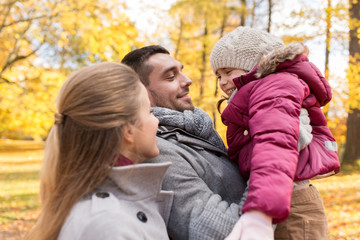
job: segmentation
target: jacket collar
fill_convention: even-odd
[[[299,43],[293,43],[283,47],[277,48],[265,55],[260,59],[258,64],[249,72],[239,77],[233,79],[235,84],[238,89],[244,85],[254,80],[265,77],[275,72],[280,71],[297,63],[303,61],[308,61],[307,56],[302,54],[307,53],[307,48],[303,44]]]
[[[239,77],[233,79],[233,81],[237,89],[239,89],[246,84],[256,79],[255,75],[257,71],[258,65],[256,65],[251,71],[247,73],[242,75]]]
[[[109,178],[102,183],[98,188],[104,191],[110,191],[115,195],[123,199],[134,200],[139,200],[159,195],[164,175],[165,175],[166,171],[171,164],[170,161],[166,163],[144,163],[138,164],[119,167],[113,167],[110,172]]]
[[[270,74],[281,70],[302,61],[308,61],[307,55],[308,51],[307,47],[304,44],[295,42],[290,44],[283,47],[277,48],[262,57],[256,67],[256,73],[255,75],[256,79],[265,77]]]
[[[276,72],[286,72],[294,74],[307,83],[311,91],[319,102],[322,107],[331,100],[331,90],[329,84],[326,83],[327,80],[323,77],[321,73],[314,64],[310,63],[307,54],[307,48],[301,43],[293,43],[286,46],[278,48],[263,56],[255,67],[248,73],[234,79],[234,83],[238,89],[250,82],[267,76]]]

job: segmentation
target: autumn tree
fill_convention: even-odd
[[[323,108],[328,121],[328,125],[339,145],[339,153],[342,152],[345,140],[345,136],[346,127],[344,124],[346,120],[346,114],[344,107],[347,103],[348,90],[345,81],[345,76],[340,72],[333,70],[333,66],[335,65],[335,61],[339,61],[338,55],[348,52],[347,32],[348,20],[348,4],[343,0],[318,0],[316,4],[302,4],[292,12],[287,21],[274,24],[275,28],[286,32],[282,37],[285,43],[296,41],[304,42],[310,49],[310,61],[314,61],[314,56],[316,55],[313,51],[319,51],[321,55],[316,57],[324,58],[324,61],[317,66],[324,74],[332,87],[333,97],[330,103]]]
[[[348,73],[349,91],[349,110],[347,122],[346,142],[345,149],[343,157],[343,163],[354,164],[360,157],[360,90],[360,33],[360,2],[355,0],[350,0],[349,14],[350,16],[350,32],[349,55],[349,69]]]
[[[173,19],[173,28],[169,30],[169,35],[174,47],[173,56],[185,66],[184,71],[190,78],[193,82],[190,93],[192,97],[194,105],[204,110],[213,118],[215,126],[222,136],[225,137],[225,128],[221,122],[219,113],[216,108],[216,104],[222,95],[218,88],[218,84],[210,66],[209,56],[214,45],[223,35],[233,30],[241,25],[250,25],[256,22],[258,26],[262,26],[263,21],[257,21],[257,10],[262,3],[266,5],[267,1],[261,0],[204,0],[200,1],[190,0],[178,0],[169,11]],[[267,13],[267,7],[263,8],[263,12]]]
[[[222,1],[208,0],[204,1],[186,0],[182,0],[176,2],[169,11],[175,24],[173,29],[170,29],[169,35],[175,47],[174,53],[174,57],[182,63],[185,67],[184,72],[193,80],[193,84],[191,88],[191,94],[194,104],[208,112],[211,116],[216,117],[216,98],[219,96],[213,96],[218,94],[216,80],[210,68],[209,59],[210,52],[214,42],[218,39],[217,32],[224,33],[227,29],[228,20],[232,10],[231,7],[227,7],[228,1]]]
[[[136,40],[138,33],[134,25],[124,13],[126,5],[116,0],[107,1],[95,0],[48,0],[40,1],[30,0],[24,1],[6,0],[1,2],[0,9],[0,110],[0,136],[4,137],[19,138],[45,137],[49,128],[53,122],[53,116],[55,109],[55,97],[60,86],[69,74],[80,67],[99,61],[118,61],[134,46],[138,44]]]

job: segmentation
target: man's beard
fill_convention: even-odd
[[[191,101],[191,99],[189,104],[184,104],[180,102],[176,101],[171,101],[162,99],[156,92],[151,89],[149,89],[153,103],[156,107],[160,107],[167,108],[178,111],[182,112],[186,110],[190,110],[193,111],[194,109],[194,107]],[[188,92],[188,89],[185,89],[183,92],[176,95],[176,100],[177,98],[177,96],[181,96],[183,93],[184,92]]]

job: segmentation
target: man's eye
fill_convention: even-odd
[[[175,78],[176,75],[174,74],[175,75],[171,75],[166,78],[167,79],[171,80]]]

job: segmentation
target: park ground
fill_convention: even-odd
[[[25,233],[34,225],[39,212],[40,201],[39,200],[39,174],[43,153],[44,142],[4,140],[0,140],[0,240],[12,240],[23,239]],[[358,165],[354,167],[344,166],[342,172],[335,176],[324,179],[311,181],[319,190],[323,198],[328,218],[329,226],[329,240],[360,240],[360,168]]]

